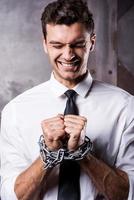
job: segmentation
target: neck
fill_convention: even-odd
[[[87,76],[88,72],[87,70],[84,74],[75,79],[75,81],[73,80],[61,80],[56,77],[55,72],[54,75],[55,79],[65,86],[69,89],[72,89],[73,88],[79,83]]]

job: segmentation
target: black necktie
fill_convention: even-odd
[[[79,164],[75,161],[70,161],[64,160],[63,163],[61,163],[60,167],[59,182],[58,196],[58,200],[80,200],[80,185],[79,181],[80,173],[80,168]],[[77,107],[75,103],[76,92],[73,90],[67,90],[65,93],[66,96],[68,97],[65,110],[64,113],[64,115],[69,114],[73,114],[78,115],[78,111]]]

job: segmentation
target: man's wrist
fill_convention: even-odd
[[[55,151],[53,151],[49,150],[45,143],[44,137],[45,136],[41,135],[39,141],[40,150],[40,154],[42,161],[44,164],[44,169],[52,168],[59,164],[64,160],[73,160],[77,161],[82,160],[90,153],[91,153],[93,149],[93,145],[89,138],[86,135],[84,143],[78,147],[75,151],[69,151],[68,149],[64,148],[60,148],[59,150]]]
[[[49,150],[45,143],[44,137],[42,134],[39,139],[40,155],[42,161],[44,165],[44,169],[50,169],[54,167],[60,163],[61,163],[61,162],[63,159],[64,153],[63,149],[59,149],[58,151],[53,151]]]

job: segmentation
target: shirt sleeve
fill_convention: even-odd
[[[14,191],[14,187],[15,181],[17,177],[28,165],[27,159],[23,148],[22,147],[23,142],[22,141],[22,137],[20,136],[19,129],[16,125],[16,116],[14,108],[13,110],[13,106],[10,102],[4,109],[2,113],[1,128],[0,143],[1,163],[1,200],[18,200]]]
[[[122,135],[121,142],[117,158],[116,162],[116,166],[124,171],[128,174],[129,182],[129,193],[128,200],[134,200],[134,98],[132,95],[129,100],[128,104],[126,108],[126,122],[124,130]]]

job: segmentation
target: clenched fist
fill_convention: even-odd
[[[66,137],[67,141],[68,139],[67,148],[70,150],[74,150],[79,146],[79,142],[82,130],[84,129],[86,122],[87,121],[85,117],[80,116],[76,115],[63,115],[59,114],[55,117],[53,117],[42,121],[42,128],[44,136],[45,142],[47,146],[50,150],[56,150],[62,147],[63,143],[63,139],[64,141]]]

